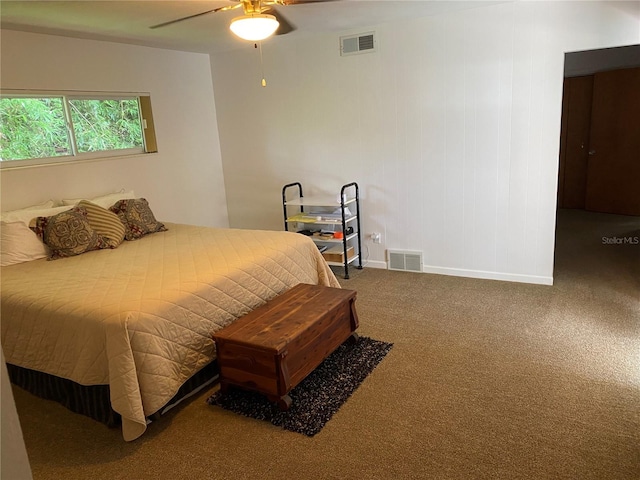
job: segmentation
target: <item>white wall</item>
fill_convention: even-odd
[[[23,480],[30,480],[32,475],[21,428],[16,408],[3,352],[0,349],[1,362],[0,383],[1,427],[1,438],[0,443],[1,447],[0,462],[0,478],[6,479]]]
[[[385,266],[385,248],[422,250],[426,272],[550,284],[553,276],[555,215],[564,52],[640,43],[639,2],[514,2],[345,32],[325,34],[289,41],[285,35],[263,43],[264,68],[269,86],[261,89],[259,52],[253,48],[214,55],[211,60],[231,226],[282,229],[280,189],[287,182],[302,181],[306,194],[336,192],[342,183],[357,181],[361,187],[364,233],[383,232],[383,245],[367,243],[370,265]],[[340,58],[338,35],[364,32],[374,29],[378,39],[378,52]]]
[[[2,211],[21,207],[49,199],[91,197],[120,190],[124,188],[148,199],[157,218],[164,221],[210,226],[228,227],[228,221],[209,57],[203,54],[187,53],[136,46],[2,30],[0,84],[4,89],[29,89],[150,92],[159,152],[138,157],[103,160],[94,162],[0,171]]]

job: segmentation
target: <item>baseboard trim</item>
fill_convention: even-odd
[[[548,277],[531,275],[515,274],[498,272],[461,269],[423,265],[423,272],[426,273],[440,274],[444,275],[493,280],[497,280],[524,283],[546,285],[553,285],[553,277]]]
[[[387,262],[383,261],[378,261],[366,260],[363,264],[364,267],[380,269],[387,269]]]
[[[504,273],[500,272],[483,271],[442,267],[423,265],[423,273],[427,273],[462,277],[505,281],[544,285],[553,285],[553,277],[548,277],[529,275]],[[370,260],[366,262],[365,266],[369,268],[387,269],[387,262],[381,261],[372,261]]]

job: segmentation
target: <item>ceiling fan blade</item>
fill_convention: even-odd
[[[190,19],[194,18],[211,13],[215,11],[214,9],[192,15],[173,20],[155,25],[149,27],[149,28],[154,29],[163,27]]]
[[[263,0],[262,3],[264,5],[273,5],[292,6],[301,4],[322,3],[328,2],[341,1],[342,0]]]
[[[261,13],[274,15],[280,24],[274,35],[281,35],[289,33],[297,29],[296,27],[287,20],[281,12],[269,6],[273,5],[284,7],[285,6],[291,6],[305,4],[330,2],[337,1],[342,1],[340,0],[262,0],[263,9],[262,9]],[[270,8],[263,8],[266,6]]]
[[[180,22],[190,19],[205,15],[210,13],[214,13],[220,11],[224,11],[238,8],[243,4],[239,3],[231,6],[226,6],[213,9],[203,12],[187,16],[177,19],[155,25],[148,28],[155,29],[163,27]]]
[[[297,29],[280,13],[273,8],[268,8],[261,13],[275,16],[279,23],[278,29],[276,30],[275,35],[281,35],[289,33]]]
[[[334,2],[339,1],[343,1],[341,0],[284,0],[285,5],[287,6],[291,6],[307,4],[324,3]]]

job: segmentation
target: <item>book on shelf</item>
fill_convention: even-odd
[[[321,223],[325,222],[332,223],[341,223],[342,219],[340,214],[327,213],[317,214],[313,214],[303,212],[286,218],[288,222],[311,223]],[[350,220],[354,216],[345,217],[345,221]]]

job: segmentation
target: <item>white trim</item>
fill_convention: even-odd
[[[63,164],[68,164],[76,162],[85,162],[90,160],[119,158],[143,155],[147,154],[142,147],[135,147],[133,148],[123,149],[105,150],[94,152],[80,153],[73,155],[69,154],[56,157],[43,157],[34,159],[10,160],[6,160],[0,161],[0,169],[26,168],[40,166]]]
[[[553,285],[553,277],[549,277],[530,275],[506,273],[501,272],[483,271],[442,267],[423,265],[423,272],[428,273],[462,277],[505,281],[545,285]]]
[[[423,273],[432,274],[438,274],[442,275],[481,279],[507,281],[512,282],[533,284],[546,285],[553,285],[553,277],[547,277],[531,275],[516,274],[497,272],[461,269],[423,265]],[[381,269],[388,269],[387,262],[375,261],[369,261],[364,265],[367,267]]]
[[[363,262],[363,266],[366,267],[380,269],[387,269],[387,262],[383,261],[379,261],[367,260]]]
[[[78,158],[77,156],[49,157],[54,159],[59,158],[73,158],[73,160],[55,161],[47,163],[26,164],[16,165],[11,165],[10,162],[24,162],[29,160],[16,160],[0,162],[0,171],[5,170],[14,170],[35,168],[77,164],[81,163],[84,164],[88,163],[112,160],[128,158],[148,158],[149,155],[155,155],[159,152],[144,152],[142,153],[124,155]]]
[[[88,97],[94,99],[100,99],[99,97],[106,99],[116,99],[122,97],[130,98],[144,96],[150,96],[150,92],[140,92],[104,91],[65,90],[30,89],[14,89],[0,88],[0,96],[6,95],[31,97],[50,96],[71,96],[75,98]]]

